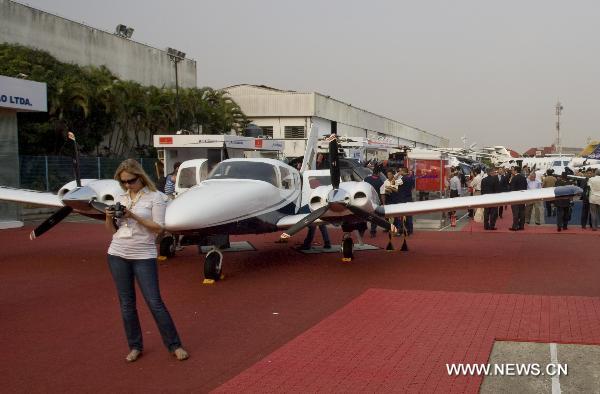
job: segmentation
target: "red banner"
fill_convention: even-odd
[[[444,162],[440,160],[433,160],[415,159],[410,161],[410,168],[414,171],[416,179],[416,191],[443,191],[445,188],[445,183],[441,177],[444,176],[445,170],[443,166]]]

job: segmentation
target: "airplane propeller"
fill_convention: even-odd
[[[72,212],[72,208],[68,206],[64,206],[54,213],[43,222],[34,229],[30,234],[30,239],[32,240],[38,237],[53,227],[61,221]]]
[[[379,226],[389,231],[392,231],[392,225],[383,218],[352,205],[346,199],[346,193],[339,189],[340,181],[341,177],[339,165],[339,160],[337,136],[333,133],[327,140],[329,144],[330,177],[333,190],[329,193],[328,204],[314,211],[289,228],[281,236],[282,240],[290,237],[311,224],[318,219],[324,214],[333,206],[341,206],[349,210],[361,219]]]
[[[33,240],[52,228],[70,214],[73,210],[72,206],[65,205],[49,217],[34,229],[30,234],[30,239]],[[75,136],[72,132],[68,132],[68,138],[74,142],[74,152],[72,161],[74,173],[76,180],[77,187],[81,189],[81,182],[79,160],[79,151]]]

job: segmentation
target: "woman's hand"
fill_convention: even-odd
[[[114,234],[116,230],[114,222],[114,213],[115,213],[114,209],[111,208],[113,207],[107,207],[105,210],[105,216],[106,214],[105,222],[105,226],[108,231]]]
[[[129,219],[135,219],[133,220],[139,221],[139,218],[130,210],[124,208],[124,213],[123,217]]]

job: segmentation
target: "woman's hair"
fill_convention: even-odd
[[[127,190],[124,185],[120,181],[120,174],[124,171],[137,176],[141,179],[143,185],[147,187],[150,191],[157,191],[156,186],[148,176],[140,164],[140,163],[133,159],[126,159],[119,165],[115,173],[114,178],[115,180],[119,181],[120,185],[123,190]]]

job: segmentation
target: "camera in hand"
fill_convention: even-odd
[[[121,218],[124,216],[125,212],[125,206],[123,205],[119,202],[116,203],[116,204],[108,208],[115,213],[113,213],[114,218]]]

